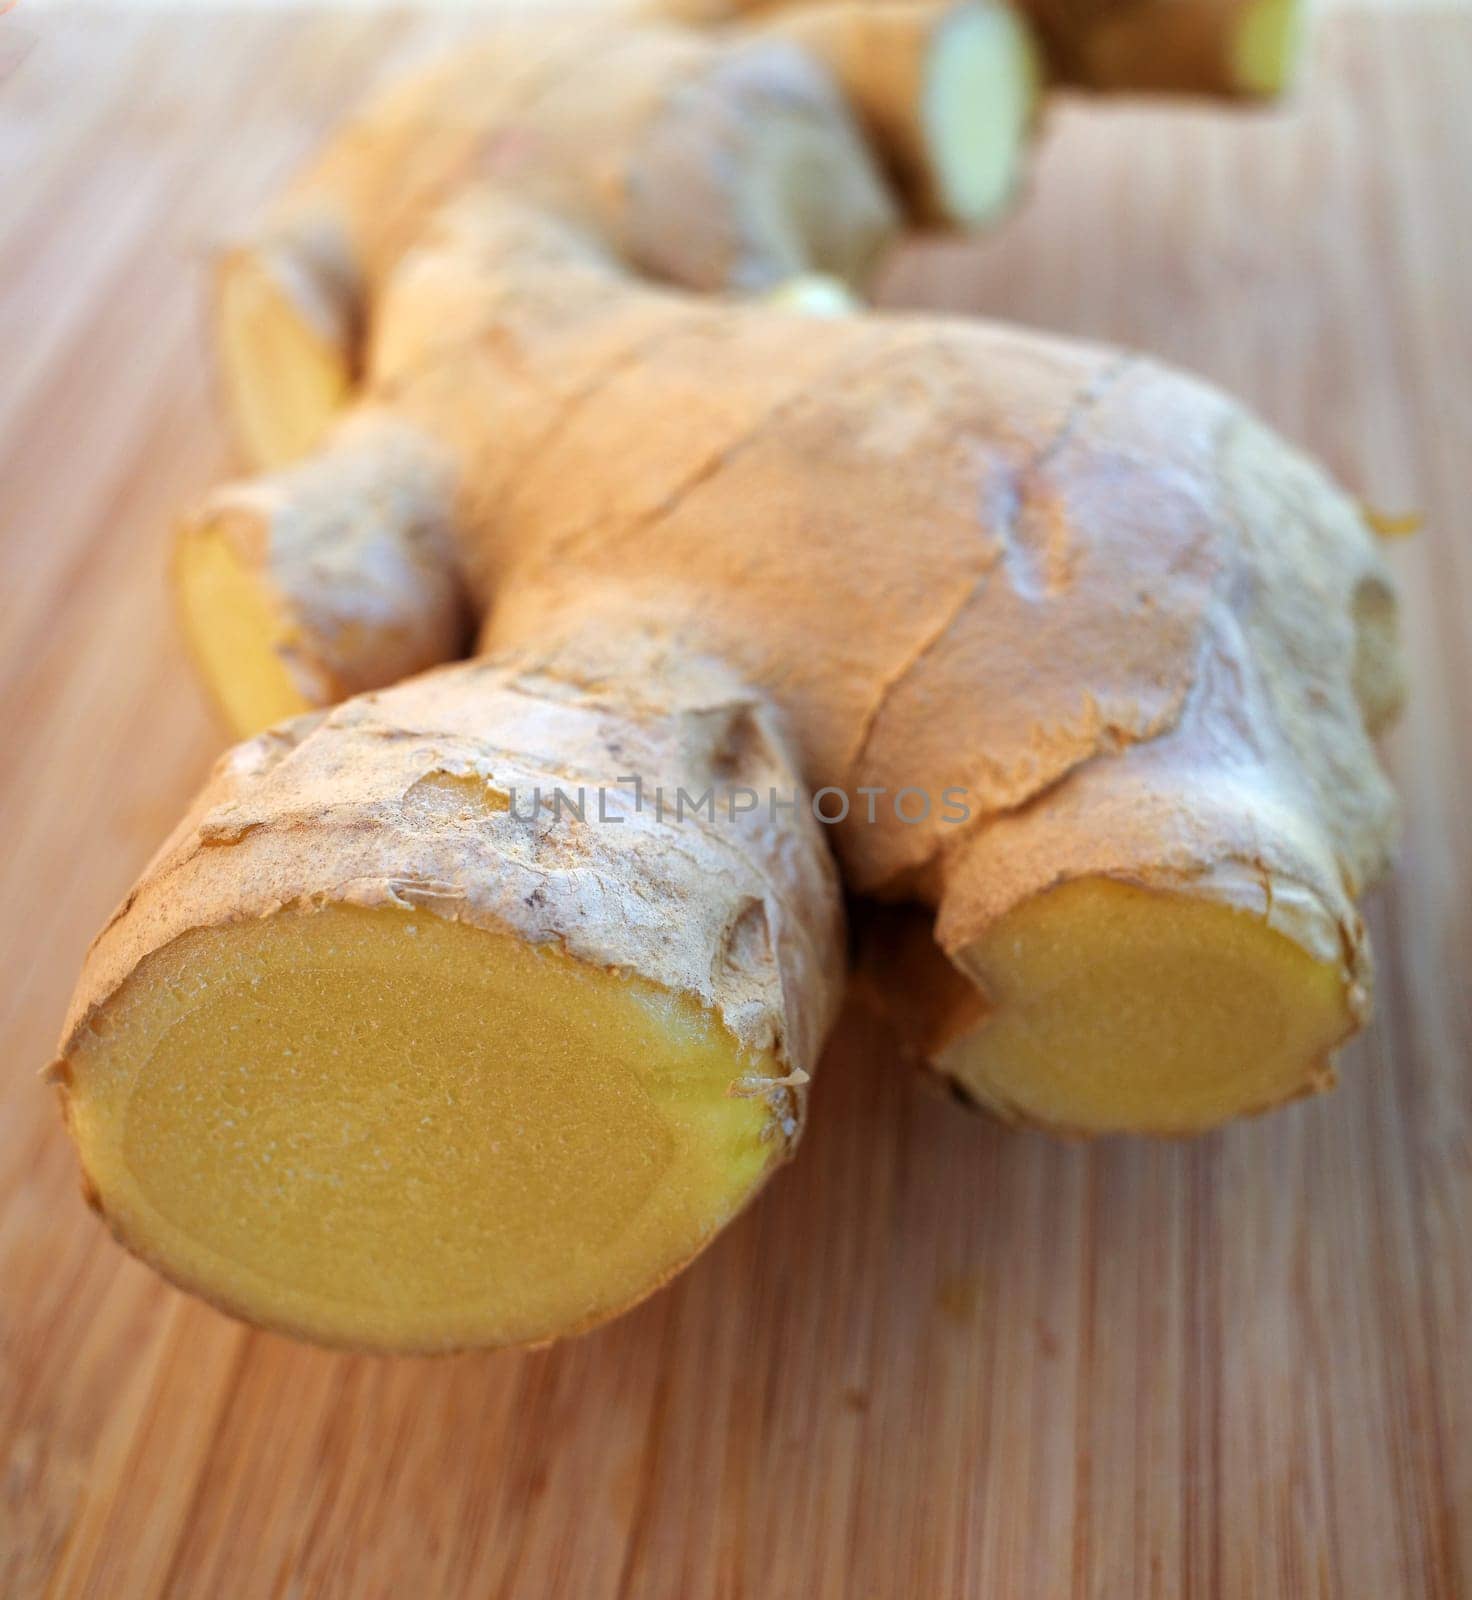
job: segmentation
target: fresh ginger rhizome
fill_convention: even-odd
[[[178,1281],[252,1321],[363,1349],[412,1350],[542,1341],[610,1317],[679,1270],[792,1150],[845,980],[844,900],[909,906],[866,938],[865,968],[927,1060],[982,1107],[1063,1131],[1191,1132],[1315,1089],[1369,1007],[1369,952],[1355,901],[1388,857],[1394,804],[1370,742],[1399,701],[1394,595],[1377,540],[1352,500],[1230,398],[1143,358],[975,320],[862,311],[863,278],[906,223],[979,224],[1006,203],[1031,126],[1040,54],[1020,17],[997,6],[913,4],[803,12],[714,29],[618,20],[512,23],[352,121],[221,273],[218,342],[242,437],[262,471],[211,496],[181,528],[176,572],[183,617],[205,676],[241,735],[88,955],[54,1069],[93,1198],[123,1242]],[[664,794],[797,793],[800,805],[655,812],[619,774]],[[603,787],[602,809],[527,807],[516,797]]]

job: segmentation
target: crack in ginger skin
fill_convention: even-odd
[[[998,520],[996,544],[988,540],[983,567],[939,625],[922,638],[897,671],[893,672],[863,718],[854,755],[845,762],[848,783],[854,788],[863,775],[867,751],[875,729],[896,690],[914,674],[928,656],[943,643],[990,580],[999,561],[1012,567],[1013,586],[1026,595],[1031,585],[1025,574],[1030,562],[1021,561],[1017,554],[1017,526],[1027,504],[1029,483],[1042,477],[1048,462],[1063,447],[1081,419],[1127,371],[1138,358],[1123,353],[1081,388],[1052,434],[1016,472],[1006,491],[1007,514]],[[1051,581],[1038,587],[1044,592],[1057,585]]]
[[[845,296],[904,220],[932,220],[940,196],[991,193],[1021,124],[942,117],[925,89],[1033,70],[1015,36],[962,3],[880,8],[909,41],[904,72],[862,39],[871,13],[707,34],[666,24],[517,25],[360,117],[224,269],[221,348],[247,433],[274,469],[219,491],[181,528],[176,578],[197,656],[249,741],[230,752],[87,957],[55,1071],[96,1202],[124,1241],[171,1276],[248,1318],[329,1342],[385,1351],[536,1342],[595,1324],[664,1282],[734,1215],[792,1148],[844,983],[844,895],[912,902],[865,951],[868,982],[962,1098],[1061,1132],[1188,1133],[1325,1086],[1333,1051],[1367,1016],[1370,956],[1354,900],[1388,860],[1395,808],[1370,740],[1400,699],[1394,591],[1373,529],[1327,477],[1218,391],[1141,357],[976,320],[845,311]],[[847,790],[855,803],[832,827],[794,808],[676,817],[636,803],[627,774],[667,792]],[[524,814],[511,795],[587,785],[596,809]],[[928,796],[923,818],[859,804],[859,787]],[[964,181],[971,140],[990,129],[987,182]],[[325,404],[324,350],[347,387]],[[970,813],[959,825],[938,804],[958,789]]]

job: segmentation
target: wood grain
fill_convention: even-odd
[[[1424,508],[1430,530],[1400,549],[1416,694],[1393,748],[1408,824],[1400,872],[1371,909],[1381,968],[1379,1022],[1349,1053],[1336,1095],[1196,1143],[1066,1146],[974,1121],[902,1072],[864,1020],[851,1017],[827,1060],[802,1158],[675,1287],[604,1332],[544,1353],[398,1362],[334,1356],[246,1330],[169,1290],[115,1248],[78,1199],[75,1168],[49,1096],[38,1084],[83,947],[218,750],[168,616],[162,572],[171,513],[227,467],[199,333],[201,259],[345,105],[385,73],[474,25],[394,16],[169,15],[123,9],[12,14],[0,28],[0,971],[5,1050],[0,1119],[0,1592],[7,1596],[866,1597],[1457,1597],[1472,1593],[1472,640],[1472,545],[1466,537],[1472,441],[1472,14],[1337,15],[1322,35],[1310,90],[1292,112],[1259,116],[1085,107],[1058,116],[1024,210],[994,242],[913,251],[892,272],[889,294],[1146,346],[1234,387],[1384,509]]]

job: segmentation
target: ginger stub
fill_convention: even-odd
[[[811,817],[674,815],[625,793],[593,793],[602,763],[635,763],[659,796],[796,782],[773,719],[721,669],[670,663],[631,634],[602,656],[584,639],[555,670],[467,663],[287,724],[232,751],[92,951],[56,1074],[94,1198],[120,1239],[173,1278],[248,1319],[327,1342],[390,1351],[538,1342],[606,1318],[669,1278],[758,1188],[799,1137],[809,1076],[842,989],[842,918],[835,873]],[[640,714],[621,709],[628,671]]]
[[[1292,86],[1302,54],[1307,10],[1303,0],[1012,0],[988,5],[988,12],[1024,27],[1032,36],[1039,64],[1050,82],[1068,89],[1107,92],[1210,96],[1253,101],[1280,96]],[[728,17],[765,20],[801,16],[810,9],[805,0],[654,0],[650,9],[708,22]],[[925,0],[876,0],[867,10],[897,14]]]
[[[1035,50],[996,6],[913,4],[776,13],[712,31],[658,22],[516,23],[354,120],[222,271],[217,340],[244,445],[266,471],[217,491],[181,525],[174,576],[200,672],[241,736],[88,956],[55,1068],[92,1195],[121,1240],[174,1279],[260,1324],[378,1351],[535,1342],[593,1325],[658,1286],[726,1223],[792,1149],[845,978],[844,897],[910,908],[874,924],[862,966],[914,1048],[974,1103],[1060,1132],[1190,1133],[1327,1085],[1334,1051],[1369,1015],[1370,951],[1355,903],[1389,858],[1395,803],[1371,743],[1401,697],[1394,589],[1372,527],[1329,478],[1223,394],[1142,357],[983,322],[863,311],[863,280],[904,223],[975,226],[1007,203],[1034,116]],[[842,820],[820,827],[809,794],[848,796]]]

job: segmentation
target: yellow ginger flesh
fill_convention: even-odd
[[[640,979],[603,972],[555,951],[418,912],[334,907],[190,933],[143,961],[74,1047],[66,1092],[72,1129],[100,1205],[123,1241],[224,1308],[258,1323],[368,1350],[419,1350],[535,1342],[594,1323],[638,1299],[678,1269],[744,1202],[782,1150],[766,1102],[748,1092],[753,1081],[782,1074],[775,1060],[748,1055],[711,1014]]]
[[[310,701],[293,679],[287,661],[293,631],[260,582],[220,537],[203,537],[180,544],[175,569],[183,625],[193,656],[230,726],[251,734],[310,709]]]
[[[1110,880],[1085,877],[1024,901],[991,928],[966,960],[991,1010],[973,1032],[938,1054],[937,1063],[979,1104],[1059,1131],[1191,1133],[1282,1103],[1332,1082],[1329,1053],[1358,1026],[1338,963],[1324,963],[1256,915],[1210,900],[1157,892]]]

